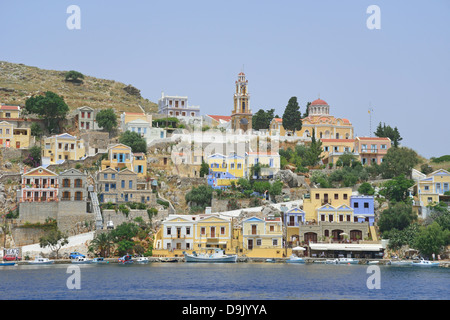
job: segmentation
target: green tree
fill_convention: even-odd
[[[90,243],[89,247],[89,251],[93,252],[98,251],[102,257],[109,257],[114,243],[113,242],[112,238],[110,233],[100,233],[95,236],[95,237]]]
[[[41,165],[41,147],[37,146],[34,146],[28,149],[28,157],[23,160],[23,163],[31,167],[37,167]]]
[[[43,131],[41,127],[38,123],[34,122],[33,122],[30,128],[31,130],[31,134],[32,136],[40,138],[43,135]]]
[[[374,195],[375,193],[375,191],[371,184],[367,182],[363,182],[358,189],[358,191],[360,194],[367,195]]]
[[[299,106],[296,97],[291,97],[285,109],[282,119],[282,124],[285,130],[287,131],[291,131],[293,132],[301,130],[302,126],[301,113],[299,109]]]
[[[283,186],[284,185],[282,181],[278,180],[276,181],[274,181],[270,186],[269,190],[269,194],[273,197],[279,195],[281,195]]]
[[[312,102],[307,102],[306,108],[305,109],[305,113],[303,114],[303,118],[305,118],[309,116],[309,107],[311,103]]]
[[[252,120],[252,126],[253,130],[269,129],[270,125],[270,123],[274,117],[274,115],[275,109],[272,109],[265,111],[261,109],[253,115]]]
[[[309,147],[308,147],[304,156],[304,162],[303,162],[305,166],[314,166],[316,165],[322,160],[323,156],[321,156],[322,152],[322,143],[320,140],[316,140],[315,135],[313,134],[311,143]]]
[[[408,227],[412,222],[417,220],[417,214],[413,213],[412,206],[413,205],[402,202],[398,202],[394,204],[389,204],[389,207],[382,212],[379,219],[378,224],[380,231],[383,235],[383,238],[387,238],[386,234],[393,229],[402,230]]]
[[[68,244],[68,238],[67,234],[64,233],[59,230],[55,229],[52,230],[48,232],[49,233],[39,239],[39,243],[41,248],[50,247],[51,251],[56,253],[56,257],[58,260],[59,254],[59,250],[64,246]]]
[[[345,167],[349,167],[352,166],[354,162],[358,161],[356,156],[349,152],[344,152],[338,159],[342,161],[342,165]]]
[[[420,227],[418,223],[411,223],[410,225],[402,230],[392,229],[384,234],[389,241],[388,248],[395,250],[400,249],[402,246],[407,245],[410,247],[415,247],[417,237],[419,233]]]
[[[81,83],[84,78],[84,75],[81,73],[77,71],[71,70],[72,71],[68,71],[65,75],[65,80],[68,81],[75,83]]]
[[[383,178],[388,179],[401,175],[404,175],[410,178],[412,170],[420,161],[417,154],[414,150],[404,147],[391,147],[387,152],[379,168]]]
[[[447,245],[450,237],[450,230],[444,230],[437,222],[433,222],[431,225],[422,228],[416,239],[415,244],[416,249],[417,249],[426,256],[430,257],[433,253],[435,254],[439,254],[444,251],[444,246]]]
[[[203,185],[201,185],[197,187],[192,187],[191,192],[190,190],[187,194],[186,192],[185,198],[186,202],[190,203],[190,206],[200,207],[204,210],[207,207],[211,206],[212,197],[213,193],[213,189],[209,186]]]
[[[403,139],[400,135],[399,131],[398,131],[397,127],[393,128],[388,125],[387,127],[385,123],[384,122],[382,126],[380,121],[375,132],[373,133],[378,137],[387,137],[391,140],[394,147],[398,147],[399,146],[399,142]]]
[[[140,152],[145,153],[147,153],[147,145],[146,141],[139,133],[130,131],[125,131],[127,132],[122,133],[119,138],[119,142],[128,146],[132,148],[132,152],[136,153]]]
[[[25,103],[25,110],[29,113],[37,114],[45,120],[47,128],[50,132],[55,132],[59,130],[59,125],[61,121],[65,119],[68,112],[69,112],[69,108],[62,97],[50,91],[46,91],[44,96],[40,95],[28,98]]]
[[[390,201],[394,201],[398,202],[407,200],[409,196],[409,190],[414,184],[414,180],[406,179],[404,175],[400,175],[384,183],[381,188],[379,193],[383,196]]]
[[[114,109],[110,108],[108,109],[103,109],[97,113],[96,118],[96,119],[98,126],[109,132],[117,127],[117,118]]]
[[[200,168],[200,177],[204,177],[206,174],[206,177],[209,173],[209,167],[208,163],[204,162],[203,160]]]

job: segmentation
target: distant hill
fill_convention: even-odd
[[[71,110],[75,109],[82,106],[87,106],[97,109],[113,108],[118,112],[142,112],[139,105],[148,113],[157,113],[157,104],[141,97],[139,90],[131,85],[127,85],[113,80],[100,79],[85,75],[82,84],[73,83],[65,80],[65,73],[70,70],[62,71],[47,70],[25,65],[0,61],[0,103],[7,104],[11,104],[24,105],[26,100],[31,96],[47,91],[51,91],[63,97]]]

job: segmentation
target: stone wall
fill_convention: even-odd
[[[19,211],[20,213],[18,221],[21,223],[29,222],[30,223],[44,223],[48,217],[56,220],[58,216],[58,202],[21,202],[19,205]]]
[[[14,227],[10,229],[13,237],[15,246],[17,246],[17,247],[39,243],[39,239],[46,234],[46,230],[39,228],[28,228],[18,227]]]

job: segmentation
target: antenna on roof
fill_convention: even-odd
[[[369,101],[369,107],[368,111],[369,115],[369,128],[370,132],[369,133],[369,137],[372,137],[372,125],[371,127],[372,119],[372,112],[374,111],[372,107],[371,108],[371,104]]]

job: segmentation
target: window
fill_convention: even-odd
[[[344,215],[339,215],[339,221],[342,222],[344,221],[343,216]]]
[[[133,187],[133,182],[131,179],[129,182],[129,189],[132,189]]]
[[[429,186],[424,186],[424,190],[427,191],[429,191]]]
[[[382,151],[383,150],[387,149],[387,145],[386,144],[382,144],[381,147]]]
[[[76,179],[75,182],[75,187],[80,188],[82,187],[82,180],[80,179]]]
[[[220,233],[221,235],[225,235],[225,230],[226,228],[225,227],[221,227],[220,229]]]
[[[359,203],[357,202],[354,203],[354,208],[359,208]]]
[[[262,240],[260,239],[256,239],[256,246],[261,246],[262,244]]]
[[[329,147],[327,146],[325,146],[324,149],[325,152],[328,152],[329,151]]]
[[[369,208],[369,203],[368,202],[364,202],[364,208]]]
[[[270,224],[269,230],[270,232],[274,232],[275,230],[275,226],[271,225]]]
[[[315,194],[315,198],[316,200],[320,199],[320,194],[318,193]]]
[[[70,179],[63,179],[63,187],[67,188],[70,187]]]
[[[122,180],[121,183],[121,187],[122,189],[125,188],[125,180]]]
[[[331,213],[329,216],[329,219],[327,219],[331,222],[333,222],[334,217]]]
[[[350,222],[351,220],[351,215],[347,215],[347,222]]]
[[[343,197],[344,200],[347,200],[348,199],[348,195],[346,194],[344,194]]]
[[[339,194],[335,193],[337,194],[334,194],[334,199],[337,200],[339,199]]]
[[[171,227],[167,227],[166,231],[167,235],[171,235]]]
[[[190,235],[190,227],[186,227],[186,235]]]
[[[206,233],[206,228],[205,227],[201,227],[201,235],[205,235]]]
[[[107,179],[108,175],[106,174],[104,174],[104,179]]]
[[[325,216],[323,213],[321,216],[321,221],[325,221]]]

